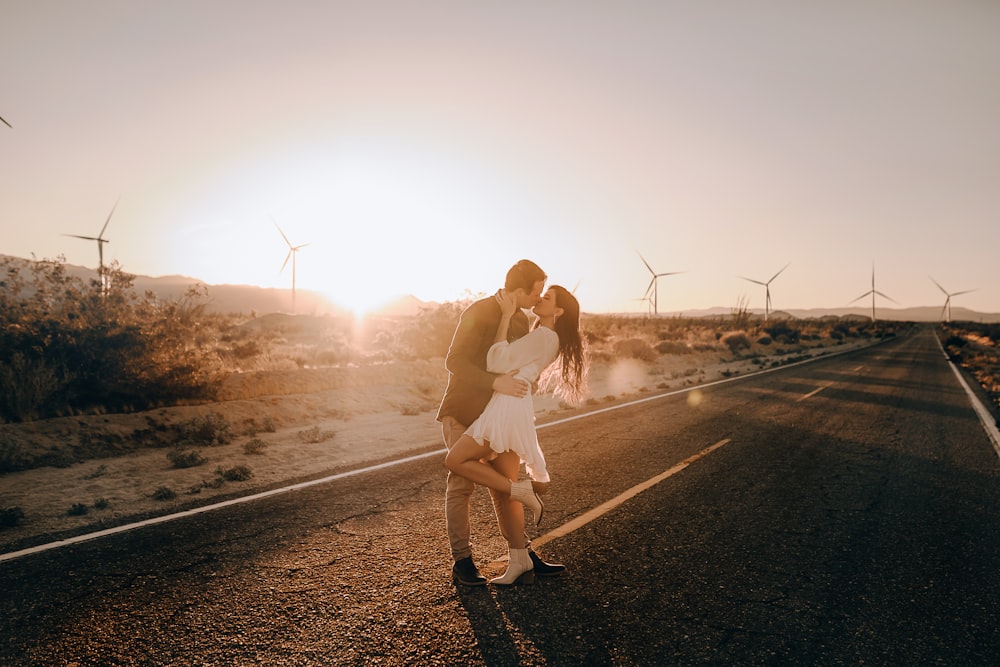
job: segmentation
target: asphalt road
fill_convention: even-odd
[[[554,474],[544,524],[535,535],[542,555],[568,564],[567,576],[509,589],[454,587],[443,523],[444,470],[434,457],[278,496],[0,563],[0,665],[111,665],[544,664],[557,665],[770,664],[988,665],[1000,656],[1000,461],[929,329],[869,349],[661,398],[544,428],[539,434]],[[552,539],[549,532],[712,445],[720,447],[570,533]],[[485,571],[498,575],[505,548],[498,539],[485,493],[475,502],[476,556]]]

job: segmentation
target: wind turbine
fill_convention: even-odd
[[[740,276],[745,280],[765,287],[766,298],[765,301],[765,314],[764,321],[767,322],[771,308],[771,300],[769,286],[791,263],[787,263],[783,268],[773,275],[770,279],[765,282]]]
[[[105,272],[103,260],[103,245],[110,242],[104,238],[104,234],[112,216],[117,206],[118,201],[116,201],[110,212],[108,217],[97,237],[68,234],[62,234],[65,236],[87,240],[96,241],[98,245],[99,253],[99,261],[98,272],[103,287],[105,279]]]
[[[647,294],[642,297],[639,297],[632,299],[638,301],[647,303],[647,318],[652,314],[653,306],[653,301],[647,290]]]
[[[866,292],[850,302],[853,303],[869,295],[869,293],[872,297],[872,322],[875,323],[875,296],[877,295],[887,299],[894,303],[898,303],[894,299],[875,289],[875,272],[874,261],[872,267],[872,289]]]
[[[290,258],[292,263],[292,313],[296,314],[296,256],[299,249],[309,245],[308,243],[293,246],[279,226],[274,222],[277,229],[288,246],[289,250],[279,272],[283,271]]]
[[[652,304],[654,316],[658,314],[658,278],[678,274],[684,272],[676,272],[656,273],[642,255],[636,251],[640,258],[652,276],[651,281],[648,286],[644,295],[643,299],[647,299],[652,291]]]
[[[942,315],[943,317],[947,311],[947,319],[944,321],[951,322],[951,297],[975,291],[975,289],[961,291],[950,293],[945,290],[939,283],[929,276],[930,280],[945,294],[946,300],[942,309]]]

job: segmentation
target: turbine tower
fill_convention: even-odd
[[[853,303],[869,295],[872,297],[872,322],[875,323],[875,296],[877,295],[887,299],[894,303],[898,303],[894,299],[875,289],[875,267],[873,261],[872,266],[872,288],[849,303]]]
[[[276,227],[287,245],[289,250],[279,272],[283,271],[290,258],[292,263],[292,314],[296,314],[296,256],[299,249],[309,245],[309,243],[293,246],[279,226],[274,222]]]
[[[656,273],[642,255],[637,250],[637,253],[644,264],[649,271],[652,277],[644,295],[644,299],[648,298],[652,291],[652,304],[654,316],[658,315],[658,278],[682,273],[684,272],[674,272]]]
[[[765,292],[766,296],[765,303],[765,311],[764,322],[768,321],[772,303],[769,288],[770,284],[791,264],[788,263],[768,280],[766,282],[740,276],[745,280],[765,287]]]
[[[97,237],[69,234],[62,234],[65,236],[87,240],[96,241],[98,245],[99,257],[98,273],[103,288],[105,282],[105,270],[103,260],[103,245],[110,242],[104,238],[104,234],[107,228],[111,218],[117,206],[118,201],[116,201],[100,232]]]
[[[942,309],[942,318],[947,314],[946,322],[951,322],[951,297],[975,291],[975,289],[961,291],[950,293],[945,290],[936,280],[929,276],[930,280],[937,286],[946,297],[944,305]]]

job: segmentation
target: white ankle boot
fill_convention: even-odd
[[[537,527],[540,523],[542,518],[544,506],[542,500],[534,491],[531,480],[522,480],[511,484],[510,498],[521,503],[526,508],[531,510],[534,518],[534,522]]]
[[[526,549],[510,549],[508,569],[503,576],[492,579],[490,583],[497,585],[512,585],[516,583],[529,584],[534,584],[534,577],[533,564],[530,558],[527,547]]]

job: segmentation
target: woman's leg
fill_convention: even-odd
[[[524,549],[526,544],[523,505],[519,502],[511,500],[509,493],[503,493],[490,489],[494,504],[501,533],[508,543],[509,548],[516,549]],[[509,451],[501,454],[489,464],[500,474],[509,480],[516,480],[520,464],[520,459],[516,453]]]
[[[534,583],[533,563],[528,552],[524,532],[524,510],[521,502],[513,500],[510,495],[497,492],[491,490],[498,513],[498,519],[501,525],[501,530],[508,542],[508,566],[505,574],[490,581],[496,585],[512,585],[516,583]],[[496,471],[510,480],[516,480],[520,464],[519,456],[513,452],[504,452],[491,462]]]
[[[478,444],[471,436],[463,435],[448,452],[444,463],[450,471],[483,486],[506,495],[510,495],[511,480],[499,472],[491,465],[482,460],[490,457],[495,453],[487,446]]]

